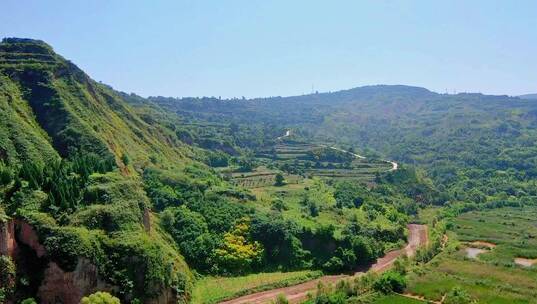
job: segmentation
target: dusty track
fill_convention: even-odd
[[[292,286],[260,292],[244,296],[223,302],[219,304],[243,304],[247,303],[258,304],[267,303],[273,301],[281,294],[287,297],[289,303],[297,303],[306,299],[308,294],[315,291],[319,282],[326,284],[332,284],[344,279],[350,278],[364,274],[364,272],[356,272],[353,276],[347,275],[340,275],[324,276],[318,279]],[[409,242],[405,248],[389,252],[383,257],[378,259],[369,269],[370,271],[381,272],[389,269],[396,259],[404,253],[408,256],[414,256],[418,247],[428,244],[427,225],[408,224],[409,233]]]
[[[354,157],[359,159],[363,159],[367,158],[363,156],[343,149],[332,146],[324,145],[325,144],[320,144],[321,147],[329,148],[335,150],[345,153],[351,154]],[[392,168],[387,171],[394,171],[398,169],[398,163],[393,161],[388,160],[384,160],[382,161],[392,165]],[[277,142],[291,135],[291,130],[287,129],[284,134],[284,135],[281,136],[276,138]]]

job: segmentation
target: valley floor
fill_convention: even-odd
[[[537,269],[535,263],[537,256],[537,206],[503,208],[465,213],[453,220],[453,227],[449,235],[450,243],[445,251],[441,253],[430,262],[417,270],[410,275],[407,292],[424,297],[429,300],[439,301],[446,294],[455,287],[461,288],[467,292],[471,298],[481,303],[505,304],[510,303],[537,303]]]
[[[268,303],[275,300],[280,295],[284,295],[290,303],[297,303],[306,299],[308,295],[315,291],[319,283],[328,284],[333,284],[341,280],[353,278],[353,277],[362,275],[366,272],[358,272],[353,275],[334,275],[324,276],[318,279],[292,286],[265,291],[243,296],[238,298],[223,302],[220,304],[243,304],[250,303],[255,304]],[[421,246],[425,246],[428,242],[427,231],[427,226],[423,225],[412,224],[408,225],[409,233],[408,243],[405,248],[389,252],[383,257],[378,259],[376,263],[371,266],[369,270],[376,272],[381,272],[389,268],[399,256],[405,254],[410,257],[415,254],[417,249]]]

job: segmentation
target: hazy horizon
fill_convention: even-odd
[[[316,91],[323,92],[343,90],[367,85],[396,84],[423,87],[438,93],[467,92],[515,96],[537,92],[537,31],[537,3],[532,1],[507,2],[503,1],[452,1],[448,3],[430,3],[426,1],[369,1],[358,3],[351,1],[332,3],[301,1],[290,3],[279,1],[270,2],[240,1],[223,4],[215,2],[165,1],[146,3],[142,1],[74,3],[67,1],[20,3],[8,0],[0,12],[3,23],[0,36],[41,39],[50,44],[56,51],[88,72],[90,76],[119,90],[145,96],[221,96],[225,98],[241,97],[296,96]]]

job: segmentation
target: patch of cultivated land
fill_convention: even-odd
[[[514,259],[519,258],[534,259],[537,255],[537,206],[526,206],[495,209],[465,213],[453,221],[453,229],[454,233],[450,233],[450,239],[457,239],[461,241],[458,246],[444,252],[439,255],[420,270],[410,276],[409,292],[433,300],[440,300],[443,295],[456,286],[462,287],[481,303],[537,303],[537,266],[517,265]],[[473,258],[467,257],[467,248],[478,248],[484,251]]]
[[[393,165],[386,161],[371,159],[365,159],[355,156],[355,159],[351,162],[350,167],[342,167],[342,163],[321,161],[319,167],[304,166],[302,170],[310,176],[316,176],[328,178],[350,178],[365,182],[371,181],[375,178],[375,173],[389,171]],[[313,150],[322,147],[328,148],[328,146],[320,144],[300,143],[291,141],[278,144],[274,148],[276,158],[276,162],[285,163],[299,164],[303,166],[305,162],[312,164],[316,162],[308,158],[308,154]],[[346,153],[346,151],[335,148],[337,150]]]

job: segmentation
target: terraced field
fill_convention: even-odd
[[[245,173],[237,172],[231,173],[232,180],[234,184],[246,188],[255,188],[266,187],[271,186],[275,184],[275,178],[278,172],[280,171],[268,168],[264,166],[260,166],[251,172],[243,172]],[[288,184],[296,184],[301,181],[302,177],[298,175],[285,174],[285,182]]]
[[[265,167],[260,167],[252,172],[246,173],[233,173],[232,177],[235,184],[248,188],[256,188],[270,186],[274,184],[275,175],[280,171],[289,172],[284,174],[287,183],[300,183],[301,179],[317,177],[325,179],[350,179],[358,182],[369,183],[373,181],[377,173],[389,171],[392,167],[391,163],[382,160],[359,158],[349,152],[328,147],[324,145],[288,140],[280,140],[274,147],[260,151],[255,155],[261,162],[272,163],[275,167],[284,168],[284,170],[280,170],[274,169],[270,170]],[[314,152],[322,149],[333,150],[337,153],[346,157],[349,161],[315,159]]]

